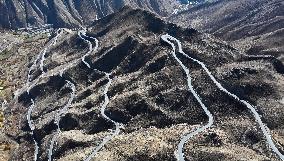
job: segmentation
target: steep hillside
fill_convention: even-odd
[[[233,161],[238,160],[279,161],[284,149],[284,108],[284,85],[283,64],[274,58],[266,57],[253,57],[245,55],[226,43],[208,34],[203,34],[194,29],[177,27],[179,26],[167,23],[149,12],[125,7],[119,12],[108,16],[93,23],[85,30],[73,31],[62,29],[54,31],[50,38],[46,33],[30,37],[15,34],[12,45],[5,50],[5,56],[0,63],[0,67],[5,88],[3,92],[8,103],[4,104],[5,108],[5,125],[3,131],[6,140],[2,142],[11,144],[9,159],[13,161],[28,160],[52,160],[65,161],[69,160],[100,161],[157,161],[190,160]],[[2,35],[9,37],[12,33]]]
[[[279,57],[284,63],[284,49],[283,45],[284,41],[284,4],[283,0],[221,0],[213,3],[209,3],[197,6],[173,16],[169,20],[185,27],[192,27],[204,32],[211,33],[228,41],[232,42],[233,45],[243,51],[245,51],[249,54],[270,54]]]
[[[167,0],[79,0],[35,0],[0,0],[0,27],[9,28],[18,28],[30,26],[40,26],[46,24],[52,24],[56,27],[77,27],[83,24],[87,24],[94,21],[96,19],[98,19],[116,11],[126,5],[130,6],[134,8],[142,8],[146,10],[151,11],[160,15],[161,16],[166,16],[174,11],[173,10],[178,3],[177,1]]]

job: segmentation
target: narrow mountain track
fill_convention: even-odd
[[[206,106],[203,103],[200,97],[194,89],[192,85],[192,79],[190,75],[189,70],[182,62],[177,56],[175,53],[176,53],[176,48],[174,44],[174,43],[170,42],[174,40],[170,35],[162,35],[161,39],[171,45],[172,49],[173,49],[171,53],[174,58],[180,65],[184,71],[187,76],[187,82],[189,91],[193,94],[195,98],[198,102],[208,117],[209,119],[207,124],[201,127],[197,128],[197,130],[182,137],[182,138],[178,145],[177,154],[178,155],[177,158],[178,161],[185,161],[183,152],[183,148],[186,142],[191,138],[201,132],[205,130],[213,125],[213,116]]]
[[[230,92],[221,85],[212,74],[203,62],[200,61],[189,56],[183,52],[181,42],[177,39],[169,35],[163,35],[162,38],[165,41],[169,43],[170,43],[174,50],[175,52],[175,45],[169,41],[173,41],[177,43],[178,45],[178,52],[180,53],[187,58],[201,65],[202,69],[207,73],[210,78],[219,89],[243,104],[252,112],[255,119],[259,125],[266,139],[268,144],[274,153],[282,160],[284,160],[284,156],[278,149],[274,143],[272,138],[270,132],[269,128],[262,122],[261,117],[256,110],[256,108],[248,102],[239,98],[238,96]]]
[[[79,31],[78,34],[79,37],[83,40],[87,42],[89,46],[89,50],[81,59],[85,65],[89,68],[91,68],[90,64],[85,61],[85,58],[91,54],[94,50],[97,50],[98,46],[98,41],[97,39],[92,37],[88,37],[86,34],[86,28],[83,28],[85,29]],[[84,38],[83,37],[91,38],[91,39],[95,40],[96,45],[94,49],[93,50],[93,46],[92,43]]]
[[[69,33],[73,32],[69,29],[63,28],[61,28],[56,31],[56,36],[50,40],[52,41],[47,43],[49,43],[49,45],[42,50],[37,56],[32,65],[28,70],[27,81],[25,85],[21,88],[15,91],[14,96],[14,100],[17,100],[20,93],[27,90],[28,95],[30,90],[37,82],[38,81],[35,81],[31,80],[32,76],[32,72],[37,68],[39,62],[40,64],[40,69],[42,73],[40,74],[39,78],[44,77],[45,77],[46,73],[44,70],[44,67],[45,55],[48,50],[51,46],[55,46],[59,37],[62,33],[62,31],[65,31]]]
[[[25,85],[20,89],[18,89],[15,93],[15,99],[17,98],[20,93],[20,91],[23,91],[23,88],[29,90],[25,90],[29,93],[30,88],[32,88],[36,82],[33,82],[33,80],[31,80],[33,70],[36,70],[36,68],[38,65],[39,62],[40,64],[40,69],[42,72],[39,77],[44,77],[48,74],[44,71],[44,67],[45,55],[48,50],[51,46],[55,46],[57,43],[58,39],[64,31],[68,33],[72,33],[72,30],[65,28],[59,28],[56,32],[56,33],[55,37],[51,39],[51,42],[47,42],[50,44],[42,50],[37,56],[32,65],[29,69],[28,72],[27,81]]]
[[[30,68],[28,74],[28,79],[26,84],[27,88],[27,92],[29,95],[30,89],[38,82],[31,82],[30,77],[31,79],[31,73],[37,66],[38,61],[40,61],[40,68],[42,72],[40,76],[38,77],[43,77],[46,73],[44,70],[44,65],[45,55],[47,51],[51,46],[55,46],[59,37],[63,32],[64,31],[68,32],[68,33],[72,32],[72,31],[68,29],[61,28],[56,31],[56,36],[53,38],[51,43],[40,52],[33,64]],[[62,116],[64,116],[67,111],[68,108],[71,104],[75,96],[76,88],[74,84],[67,80],[65,81],[67,82],[66,86],[70,88],[72,91],[70,98],[67,103],[63,108],[58,114],[55,119],[55,122],[57,126],[57,131],[53,138],[52,138],[48,152],[48,160],[51,161],[52,159],[52,152],[54,144],[58,135],[59,135],[60,131],[59,123]],[[33,113],[35,107],[35,103],[34,99],[31,99],[32,105],[28,108],[27,117],[28,122],[32,137],[35,145],[34,156],[34,161],[37,161],[38,159],[39,148],[38,143],[35,139],[33,135],[34,135],[35,125],[33,124],[33,120],[31,119],[32,111]]]
[[[31,131],[30,133],[32,137],[34,144],[34,161],[37,161],[39,149],[38,143],[35,139],[34,136],[35,124],[34,126],[33,122],[31,118],[31,115],[35,107],[35,103],[33,99],[31,99],[31,103],[33,103],[29,106],[28,110],[27,115],[26,115],[29,127]]]
[[[75,97],[76,90],[76,86],[71,81],[67,80],[65,80],[66,82],[66,87],[71,89],[72,91],[69,99],[66,105],[59,111],[55,117],[54,121],[57,127],[56,133],[53,136],[50,142],[50,145],[48,151],[48,161],[52,161],[53,149],[58,137],[61,132],[60,125],[59,126],[61,118],[68,112],[68,109],[71,105]],[[68,29],[64,28],[61,28],[57,30],[57,34],[56,37],[55,37],[52,45],[56,45],[58,37],[62,34],[63,31],[65,31],[69,33],[73,32],[72,31]],[[43,71],[44,59],[44,54],[41,61],[41,69],[43,73],[44,74],[46,73]]]
[[[67,80],[66,81],[66,88],[70,88],[72,91],[69,99],[66,105],[59,111],[55,117],[54,121],[57,127],[56,135],[55,133],[53,137],[52,137],[48,151],[48,161],[52,161],[52,157],[54,145],[55,144],[57,139],[61,132],[60,126],[59,124],[62,117],[65,116],[68,111],[68,109],[71,105],[75,97],[76,89],[75,85],[71,82]]]
[[[42,72],[41,76],[43,74],[45,74],[44,68],[44,64],[45,58],[46,53],[51,46],[55,46],[59,37],[62,33],[62,31],[66,31],[69,32],[68,30],[62,29],[61,28],[56,31],[56,36],[53,38],[52,39],[50,43],[49,41],[49,45],[42,50],[38,55],[36,59],[34,60],[33,64],[29,69],[27,79],[28,77],[27,83],[29,83],[31,81],[32,73],[33,70],[37,70],[36,69],[38,62],[40,63],[40,68]]]
[[[104,145],[118,135],[122,126],[121,124],[113,120],[105,114],[105,110],[110,101],[109,98],[108,93],[107,95],[110,85],[111,87],[112,81],[112,80],[110,77],[111,73],[104,72],[97,69],[93,69],[94,71],[105,75],[108,80],[108,82],[105,87],[104,90],[103,95],[104,93],[104,102],[101,106],[101,107],[100,111],[102,116],[108,121],[112,122],[115,126],[115,130],[112,133],[112,134],[104,138],[102,142],[96,147],[84,161],[90,161],[98,152],[100,150],[104,147]],[[96,38],[92,37],[86,35],[86,28],[81,29],[83,30],[78,31],[78,36],[83,40],[88,43],[89,47],[89,51],[81,58],[82,62],[89,68],[91,69],[91,67],[89,63],[85,61],[85,57],[89,56],[92,52],[98,48],[98,41]],[[85,39],[85,37],[95,40],[96,44],[96,46],[94,50],[93,48],[92,44],[89,40]]]
[[[49,48],[53,45],[55,45],[54,43],[57,41],[59,34],[57,30],[57,35],[52,40],[54,41],[48,45],[44,50],[42,50],[35,60],[33,64],[29,69],[28,74],[28,79],[26,84],[28,88],[27,89],[27,93],[29,93],[31,86],[30,88],[31,79],[30,81],[31,75],[31,71],[35,69],[40,58],[41,58],[40,63],[41,63],[40,67],[41,67],[42,72],[44,72],[43,70],[43,66],[45,54],[46,53],[48,48]],[[32,105],[28,108],[27,117],[28,124],[31,131],[32,139],[33,139],[35,148],[34,153],[34,161],[37,161],[38,157],[39,149],[38,143],[35,139],[34,135],[35,125],[33,124],[33,120],[31,118],[32,113],[34,110],[35,106],[35,102],[32,98],[31,101]]]
[[[101,150],[104,146],[106,144],[116,136],[119,134],[120,130],[122,127],[118,122],[116,122],[110,118],[105,114],[105,110],[110,101],[108,95],[107,95],[109,87],[111,86],[112,80],[109,73],[106,74],[106,75],[108,79],[108,82],[104,90],[104,102],[101,107],[101,115],[107,120],[111,122],[115,125],[115,129],[112,133],[112,134],[104,138],[102,142],[98,145],[84,161],[89,161],[97,154],[99,150]]]
[[[32,65],[29,69],[27,79],[27,85],[31,80],[32,74],[31,76],[32,70],[34,70],[36,67],[38,62],[42,56],[41,56],[43,51],[41,51],[38,55],[34,61]]]
[[[262,132],[249,109],[244,104],[216,87],[202,66],[185,55],[195,58],[196,54],[201,63],[205,63],[217,80],[226,88],[225,84],[233,87],[228,90],[243,99],[244,94],[256,101],[258,106],[266,106],[261,111],[255,110],[260,114],[264,112],[263,122],[273,128],[273,141],[281,153],[282,138],[281,123],[283,110],[281,106],[283,77],[277,70],[281,70],[276,62],[270,63],[273,58],[249,58],[227,43],[212,36],[191,28],[182,28],[177,25],[169,23],[151,13],[137,9],[125,8],[119,12],[99,21],[93,21],[97,13],[101,16],[101,11],[96,11],[89,17],[83,17],[84,21],[92,21],[87,25],[91,28],[73,28],[70,35],[65,30],[49,29],[53,33],[49,39],[42,32],[37,35],[30,35],[27,41],[19,41],[18,49],[14,48],[9,51],[9,59],[3,61],[2,70],[4,83],[2,93],[9,100],[14,90],[20,85],[18,99],[8,104],[9,108],[5,109],[4,135],[11,144],[11,153],[6,157],[12,160],[78,161],[113,160],[120,161],[151,160],[162,161],[177,160],[181,161],[192,160],[237,160],[241,158],[245,160],[280,160],[276,154],[270,149]],[[70,4],[71,2],[66,2],[70,8],[77,6],[76,10],[87,14],[86,8],[96,9],[87,2]],[[111,7],[122,5],[122,3],[105,1],[105,13],[113,12]],[[36,64],[31,71],[29,83],[25,85],[28,70],[38,56]],[[179,45],[176,38],[166,34],[163,39],[159,38],[165,31],[177,36],[183,44]],[[154,8],[157,4],[147,0],[141,5]],[[194,142],[202,143],[201,148],[190,144]],[[68,13],[60,15],[69,19]],[[35,50],[43,52],[31,54]],[[14,39],[26,39],[22,36]],[[188,51],[197,51],[191,55]],[[55,45],[45,50],[50,44]],[[37,144],[38,152],[34,151]],[[36,49],[41,44],[42,48]],[[38,31],[42,29],[30,29]],[[77,17],[77,13],[72,14]]]

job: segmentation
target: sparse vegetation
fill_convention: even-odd
[[[271,151],[267,145],[275,143],[279,151],[283,146],[284,94],[283,64],[264,58],[247,57],[227,43],[211,35],[200,32],[194,29],[187,29],[168,23],[149,12],[126,7],[120,12],[97,21],[84,30],[76,28],[72,30],[61,28],[48,39],[45,34],[31,28],[29,33],[40,33],[38,34],[29,34],[25,32],[17,36],[9,33],[3,35],[5,46],[9,46],[5,54],[10,55],[0,63],[0,101],[7,99],[4,116],[0,111],[0,127],[5,127],[3,131],[9,141],[0,141],[0,161],[15,160],[70,160],[77,161],[90,158],[94,161],[134,161],[143,160],[152,161],[195,160],[263,160],[279,161],[277,150]],[[10,153],[6,158],[2,157],[2,152]],[[264,132],[271,128],[271,137]],[[15,150],[11,138],[16,141]],[[196,9],[200,8],[205,5],[198,5]],[[156,0],[145,0],[151,2]]]
[[[6,49],[0,53],[0,61],[8,58],[12,53],[10,50]]]
[[[24,41],[27,43],[29,43],[42,40],[43,39],[47,39],[48,38],[48,34],[46,33],[42,34],[34,35],[30,35],[28,34],[24,35]]]
[[[3,128],[4,117],[3,112],[1,109],[0,114],[0,129]]]

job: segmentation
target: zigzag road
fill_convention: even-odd
[[[47,51],[51,46],[55,46],[59,37],[62,33],[62,31],[71,32],[67,29],[61,29],[61,28],[56,31],[56,36],[50,41],[53,41],[39,53],[32,66],[29,69],[28,74],[27,78],[28,77],[27,83],[30,83],[31,75],[32,71],[35,70],[36,67],[38,63],[39,60],[40,62],[40,68],[42,72],[43,75],[45,73],[44,69],[44,65],[45,57]]]
[[[33,64],[29,69],[28,74],[28,79],[26,84],[27,88],[27,92],[29,95],[29,91],[33,85],[34,84],[30,85],[31,81],[30,79],[31,77],[31,73],[36,67],[39,60],[40,58],[40,66],[42,73],[40,76],[40,77],[45,74],[45,71],[43,69],[45,57],[45,55],[48,49],[53,45],[53,46],[56,45],[58,37],[61,35],[62,31],[65,31],[69,33],[72,32],[68,29],[64,29],[64,28],[62,29],[58,29],[56,32],[56,36],[53,38],[51,43],[46,47],[40,53],[35,60]],[[34,126],[33,121],[31,118],[32,113],[35,107],[35,102],[32,98],[31,101],[32,105],[28,108],[27,117],[28,124],[31,131],[31,135],[32,135],[35,146],[34,155],[34,161],[37,161],[38,157],[39,148],[38,143],[35,139],[33,135],[34,135],[35,125]],[[64,112],[65,112],[67,107],[69,107],[73,99],[74,98],[75,88],[74,84],[68,81],[66,85],[72,89],[71,99],[68,101],[68,103],[64,108]],[[58,128],[59,126],[59,121],[58,123]],[[52,149],[51,151],[51,156],[52,154]],[[16,97],[18,96],[16,95],[15,95]],[[60,116],[62,115],[61,113]],[[71,100],[71,102],[69,101]],[[54,140],[53,138],[52,140]]]
[[[257,112],[254,106],[253,106],[248,102],[239,98],[238,96],[230,92],[221,85],[215,78],[203,62],[200,61],[189,56],[183,52],[181,42],[177,39],[167,34],[166,35],[162,35],[162,38],[163,40],[171,45],[173,49],[173,52],[175,52],[176,48],[172,42],[170,41],[173,41],[177,43],[178,47],[178,52],[180,53],[187,58],[199,64],[208,75],[210,78],[219,89],[235,99],[243,104],[252,112],[255,119],[259,125],[266,139],[268,144],[274,153],[276,153],[281,160],[284,160],[284,155],[282,154],[281,153],[275,145],[270,134],[270,132],[268,128],[262,121],[260,116]],[[184,161],[182,154],[179,149],[179,161]],[[195,135],[192,134],[195,133],[196,135],[196,131],[184,137],[188,139]],[[180,142],[183,143],[183,140]]]
[[[105,110],[109,102],[109,98],[107,94],[110,86],[111,86],[112,80],[110,77],[111,74],[109,73],[104,72],[97,69],[95,69],[93,70],[99,73],[104,74],[105,74],[108,80],[108,82],[104,89],[104,102],[101,107],[101,115],[107,120],[111,122],[115,125],[115,129],[113,133],[109,136],[105,137],[102,142],[98,145],[84,161],[90,161],[104,145],[117,135],[119,134],[120,130],[121,127],[122,129],[122,125],[117,122],[116,122],[110,118],[105,114]],[[87,42],[89,45],[89,49],[88,53],[83,56],[82,59],[82,60],[87,67],[90,68],[91,68],[90,64],[85,61],[85,57],[89,55],[90,55],[93,50],[92,43],[88,40],[83,37],[86,37],[95,40],[96,44],[95,50],[97,50],[98,46],[98,41],[96,38],[90,37],[86,35],[86,28],[84,28],[78,32],[79,37],[83,40]]]
[[[61,132],[59,124],[61,119],[68,111],[68,109],[73,101],[75,96],[76,89],[75,85],[71,82],[67,80],[66,79],[67,84],[66,82],[66,87],[71,89],[72,91],[71,95],[67,103],[57,114],[54,121],[57,126],[57,130],[55,135],[52,138],[49,149],[48,150],[48,161],[51,161],[52,159],[53,148],[56,141],[58,137]]]
[[[172,46],[172,53],[171,53],[176,61],[178,62],[186,74],[187,76],[187,80],[188,88],[194,96],[195,98],[201,106],[202,108],[205,112],[209,119],[208,123],[204,126],[200,127],[195,131],[182,137],[182,138],[179,144],[178,143],[177,157],[178,161],[186,161],[184,160],[183,148],[185,143],[192,137],[212,126],[213,122],[213,117],[212,115],[205,105],[203,104],[201,99],[194,89],[192,85],[191,77],[189,73],[189,70],[181,61],[176,55],[176,49],[174,43],[170,42],[173,40],[171,36],[167,35],[162,35],[162,40],[166,42]]]
[[[33,139],[35,147],[34,154],[34,161],[38,160],[37,159],[39,149],[38,142],[35,140],[34,135],[35,125],[34,125],[32,120],[31,119],[31,115],[34,109],[35,105],[34,101],[35,100],[31,99],[32,104],[29,106],[27,115],[27,119],[29,127],[31,131],[31,135],[33,136],[32,140]]]
[[[33,119],[32,121],[31,116],[35,106],[35,102],[32,98],[31,101],[32,105],[28,108],[27,117],[28,124],[31,131],[32,138],[34,142],[35,147],[34,152],[34,161],[37,161],[38,157],[38,153],[39,149],[38,142],[35,140],[34,135],[35,125],[33,123]],[[55,45],[54,42],[56,42],[58,37],[59,36],[57,34],[53,40],[52,38],[53,42],[51,43],[42,51],[40,53],[37,57],[33,64],[29,69],[28,74],[28,79],[26,85],[28,86],[27,91],[28,94],[31,87],[29,86],[30,84],[31,73],[33,69],[35,69],[40,58],[42,59],[41,62],[42,65],[41,66],[42,72],[43,70],[43,68],[44,56],[48,48],[53,44]],[[18,96],[16,95],[15,95],[16,97]],[[58,34],[58,30],[57,33]]]

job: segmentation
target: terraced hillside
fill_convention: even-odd
[[[64,29],[55,30],[49,38],[47,34],[40,34],[32,37],[14,36],[15,44],[6,49],[7,56],[0,62],[0,69],[4,69],[2,78],[6,83],[4,91],[6,95],[5,124],[3,131],[6,140],[11,146],[8,158],[13,161],[28,160],[56,160],[131,161],[146,160],[150,161],[193,160],[240,160],[279,161],[283,157],[284,143],[283,123],[284,119],[284,74],[284,65],[278,60],[271,57],[254,57],[243,54],[223,41],[211,35],[201,33],[194,29],[178,27],[174,24],[167,23],[149,12],[125,7],[119,12],[108,16],[95,22],[88,27],[75,31]]]

